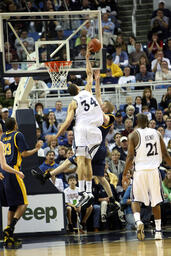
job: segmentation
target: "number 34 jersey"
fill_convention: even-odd
[[[95,97],[89,92],[85,90],[82,90],[80,93],[73,98],[77,103],[76,116],[76,121],[75,126],[95,126],[97,127],[102,125],[103,123],[103,113],[100,106],[97,101]]]
[[[154,129],[150,128],[143,128],[145,129],[138,128],[136,131],[139,136],[139,142],[135,150],[136,152],[135,159],[134,157],[135,165],[135,169],[136,171],[140,170],[155,169],[159,167],[161,162],[162,162],[162,157],[160,141],[160,136],[158,132]]]
[[[10,166],[15,167],[15,166],[19,168],[21,164],[22,161],[21,154],[23,151],[28,150],[28,146],[25,140],[24,136],[21,132],[11,131],[12,132],[7,132],[2,134],[1,140],[4,144],[5,157],[7,162]]]

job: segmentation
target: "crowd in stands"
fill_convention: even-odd
[[[91,1],[85,0],[55,1],[51,0],[45,1],[40,0],[28,1],[4,0],[0,5],[0,12],[33,11],[41,11],[90,10],[100,9],[102,12],[102,21],[103,43],[107,51],[106,64],[106,72],[101,74],[102,82],[112,84],[119,83],[125,92],[127,83],[158,81],[171,80],[171,32],[170,28],[171,20],[171,12],[165,6],[164,2],[160,1],[158,9],[153,12],[151,23],[151,31],[143,37],[148,37],[146,48],[132,36],[124,39],[120,31],[118,19],[119,15],[115,1],[111,0],[97,0]],[[127,155],[128,145],[128,136],[136,126],[136,116],[139,112],[148,115],[149,127],[157,130],[161,133],[170,154],[171,154],[171,86],[167,87],[167,92],[162,96],[159,103],[153,96],[151,89],[142,85],[138,88],[143,90],[143,94],[137,93],[135,100],[130,96],[126,98],[125,105],[114,111],[115,121],[108,134],[106,140],[106,144],[108,151],[106,159],[105,177],[109,180],[113,192],[117,201],[122,205],[121,216],[124,211],[127,229],[135,229],[135,224],[131,208],[130,194],[132,183],[132,169],[123,181],[122,176]],[[47,115],[44,111],[44,107],[42,103],[35,104],[36,138],[44,141],[43,147],[39,150],[38,154],[41,159],[41,163],[39,167],[43,172],[53,169],[62,163],[64,160],[73,155],[72,149],[73,135],[72,126],[56,140],[52,135],[56,134],[60,126],[64,122],[66,115],[66,110],[63,109],[61,100],[54,103],[55,111],[51,110]],[[93,184],[93,192],[95,197],[95,201],[93,205],[87,209],[83,209],[81,220],[84,230],[91,214],[93,217],[93,227],[95,231],[106,227],[111,228],[122,227],[125,223],[119,216],[108,216],[107,211],[108,198],[103,188],[94,177]],[[58,190],[65,193],[67,208],[67,214],[70,232],[73,230],[74,221],[78,211],[75,207],[78,197],[78,190],[76,186],[77,179],[75,173],[75,168],[73,165],[70,171],[72,175],[62,173],[56,177],[52,181]],[[46,40],[46,38],[63,39],[64,37],[62,24],[57,21],[49,21],[48,30],[51,34],[46,35],[41,24],[37,23],[28,22],[25,28],[22,23],[16,23],[15,28],[18,32],[23,43],[29,53],[34,51],[34,39],[28,34],[33,31],[42,33],[40,40]],[[5,77],[3,83],[4,96],[0,100],[0,113],[1,117],[0,122],[5,133],[5,121],[8,117],[10,108],[12,108],[14,99],[13,94],[17,88],[20,78],[16,77],[12,78]],[[167,218],[171,210],[171,171],[163,162],[160,169],[163,182],[164,196],[165,200],[162,206],[162,220],[163,224],[167,224]],[[26,55],[17,39],[11,34],[10,41],[5,43],[7,65],[7,69],[12,71],[22,68],[17,64],[10,64],[10,60],[22,60],[26,59]],[[80,32],[80,36],[75,40],[74,53],[78,61],[85,58],[86,46],[89,42],[91,38],[91,24],[87,24],[87,26]],[[144,206],[141,213],[142,219],[147,227],[149,227],[152,219],[151,207]],[[84,85],[83,80],[75,75],[70,74],[67,80],[82,86]],[[46,59],[45,53],[42,49],[41,55],[42,59]],[[132,85],[131,89],[135,89]]]

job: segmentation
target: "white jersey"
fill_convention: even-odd
[[[74,205],[77,203],[79,194],[78,195],[79,189],[78,187],[75,187],[75,189],[72,189],[69,187],[64,190],[65,198],[65,203],[75,204]]]
[[[102,125],[103,123],[103,113],[100,106],[94,96],[89,92],[85,90],[78,92],[80,93],[73,98],[77,103],[76,115],[76,119],[75,126],[95,126],[97,127]]]
[[[139,142],[135,150],[136,150],[136,155],[134,159],[135,163],[135,169],[136,171],[141,170],[148,170],[157,169],[162,161],[162,156],[160,142],[160,136],[158,132],[154,129],[150,128],[145,128],[143,129],[139,128],[136,130],[139,137]]]

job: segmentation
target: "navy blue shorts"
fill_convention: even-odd
[[[2,180],[3,188],[1,188],[2,192],[1,204],[4,206],[17,206],[25,204],[28,204],[27,195],[25,185],[23,180],[18,176],[14,174],[8,173],[4,171],[3,170],[4,179]]]
[[[93,175],[95,176],[99,176],[104,177],[105,161],[106,153],[107,151],[105,146],[100,146],[92,161],[92,165]]]

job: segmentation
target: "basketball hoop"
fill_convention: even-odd
[[[71,68],[72,62],[73,61],[53,61],[49,62],[45,62],[45,65],[47,69],[49,74],[52,81],[52,88],[57,88],[61,87],[63,88],[67,88],[67,77],[70,66]]]

